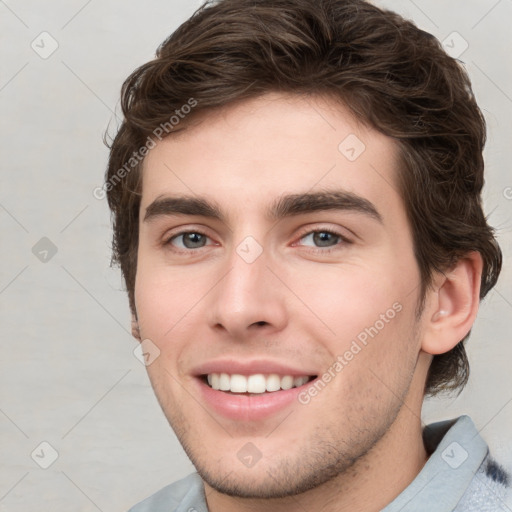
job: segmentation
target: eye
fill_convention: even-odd
[[[343,241],[347,241],[341,234],[326,230],[319,230],[317,231],[313,231],[300,238],[300,242],[304,245],[309,245],[313,244],[313,246],[318,248],[325,247],[333,247],[337,245]]]
[[[206,246],[208,241],[209,237],[204,234],[200,232],[194,231],[189,231],[185,232],[182,232],[172,236],[166,243],[166,245],[172,245],[180,249],[198,249]]]

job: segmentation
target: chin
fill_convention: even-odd
[[[310,456],[307,462],[299,455],[293,460],[289,458],[275,462],[271,465],[262,458],[251,468],[241,467],[240,461],[217,463],[195,460],[189,455],[198,473],[206,484],[220,493],[234,497],[248,499],[275,499],[295,496],[306,492],[335,479],[338,475],[347,471],[353,466],[355,460],[346,458],[339,454],[337,460],[330,461],[323,458]],[[221,467],[234,469],[220,469]]]

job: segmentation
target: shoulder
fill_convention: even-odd
[[[186,512],[190,509],[200,512],[207,510],[205,505],[203,484],[201,479],[196,472],[184,478],[165,487],[134,506],[127,512]]]
[[[501,465],[489,452],[475,474],[468,487],[457,506],[454,512],[499,512],[511,510],[512,502],[512,470]]]
[[[433,510],[437,512],[512,512],[509,503],[511,490],[510,486],[512,479],[511,473],[500,464],[489,452],[489,448],[469,416],[464,415],[457,418],[430,424],[423,431],[425,448],[429,457],[423,468],[410,485],[389,505],[384,510],[388,512],[410,511],[419,512],[429,512]]]
[[[512,503],[511,473],[508,471],[489,455],[488,455],[475,475],[465,493],[460,501],[457,505],[455,512],[501,512],[510,510]]]
[[[490,456],[486,460],[485,468],[484,466],[485,476],[496,483],[509,487],[512,485],[511,478],[511,472],[507,470]]]

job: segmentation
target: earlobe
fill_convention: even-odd
[[[141,340],[140,330],[138,322],[136,315],[132,313],[131,326],[131,332],[132,336],[140,342]]]
[[[449,351],[467,335],[475,320],[479,305],[480,295],[480,287],[483,262],[479,252],[471,252],[464,256],[447,272],[438,276],[434,290],[427,292],[429,304],[424,313],[424,335],[422,341],[422,350],[433,355],[445,353]]]

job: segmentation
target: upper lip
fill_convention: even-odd
[[[235,359],[223,358],[206,362],[194,368],[191,372],[196,376],[206,375],[214,373],[238,374],[247,376],[257,374],[269,374],[288,375],[296,377],[301,376],[310,376],[317,375],[317,372],[308,368],[302,368],[291,366],[287,364],[269,360],[257,359],[240,361]]]

